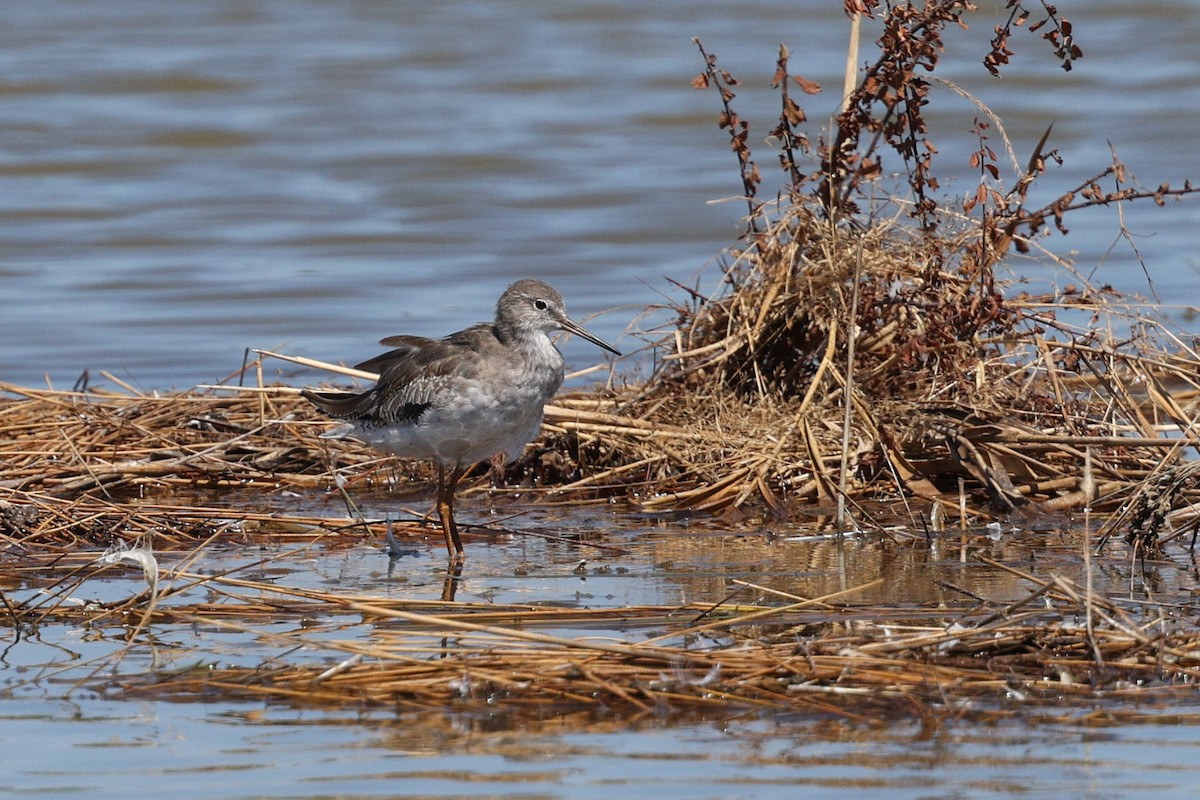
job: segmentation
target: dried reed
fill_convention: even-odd
[[[1080,587],[1058,577],[1043,581],[1033,581],[1029,594],[1003,607],[908,609],[907,620],[846,622],[847,616],[887,619],[889,610],[848,606],[832,596],[780,607],[636,607],[599,611],[482,606],[449,608],[297,590],[221,577],[201,579],[223,597],[223,606],[173,605],[155,610],[155,619],[253,634],[291,652],[301,647],[308,653],[303,662],[186,670],[109,681],[112,687],[132,696],[187,699],[219,693],[232,698],[269,700],[299,706],[371,705],[404,709],[504,707],[540,714],[586,709],[636,715],[732,713],[736,708],[838,715],[863,720],[892,717],[899,709],[931,719],[969,714],[993,717],[1066,706],[1092,708],[1097,697],[1159,701],[1192,696],[1200,670],[1200,636],[1184,615],[1147,626],[1136,623],[1119,603],[1087,597]],[[272,633],[244,620],[256,618],[266,608],[273,615],[365,616],[374,622],[370,635],[338,640],[298,630]],[[565,638],[541,631],[594,621],[637,631],[622,641],[609,636]],[[688,636],[703,628],[707,645],[698,648]],[[1097,621],[1091,631],[1080,621],[1088,607]],[[707,612],[710,620],[700,626],[686,622]],[[648,642],[641,635],[649,629],[659,634]]]

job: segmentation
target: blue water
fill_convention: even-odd
[[[486,317],[506,283],[526,275],[557,284],[575,316],[587,317],[598,335],[632,351],[640,341],[625,335],[645,306],[683,297],[666,279],[717,289],[716,254],[734,239],[744,207],[727,135],[715,127],[717,96],[688,88],[701,63],[690,38],[697,35],[742,82],[734,105],[752,124],[751,141],[772,192],[775,159],[763,142],[779,103],[767,84],[780,40],[792,47],[792,70],[824,85],[823,95],[803,98],[816,137],[839,92],[846,31],[838,3],[614,3],[446,2],[419,9],[407,4],[274,1],[171,4],[131,0],[65,0],[53,3],[7,3],[0,10],[0,337],[4,344],[0,381],[69,384],[84,370],[107,370],[146,389],[184,387],[226,376],[240,366],[245,348],[273,348],[329,360],[355,361],[375,353],[377,338],[400,332],[440,335]],[[1064,74],[1036,36],[1017,35],[1015,63],[997,80],[977,64],[993,20],[981,16],[970,32],[951,39],[941,74],[988,104],[1003,119],[1020,164],[1048,124],[1068,162],[1043,180],[1037,195],[1046,201],[1108,164],[1110,140],[1145,185],[1200,175],[1191,133],[1197,128],[1200,8],[1186,2],[1137,8],[1110,0],[1067,9],[1087,57]],[[1196,203],[1133,207],[1126,218],[1162,297],[1175,303],[1199,303],[1189,233],[1200,219]],[[1096,280],[1145,293],[1149,287],[1134,254],[1117,239],[1117,213],[1097,210],[1072,219],[1073,236],[1048,243]],[[966,165],[974,106],[939,87],[931,137],[942,152],[939,170],[952,194],[969,194],[978,179]],[[1013,259],[1013,275],[1070,282],[1027,260]],[[587,343],[568,342],[567,359],[578,368],[598,360]]]
[[[1098,730],[1066,724],[1031,729],[1022,724],[998,723],[976,732],[959,726],[927,736],[918,725],[899,723],[883,733],[842,723],[742,719],[723,723],[672,725],[644,722],[617,733],[572,733],[567,719],[561,733],[526,734],[487,723],[413,716],[382,719],[239,708],[214,710],[202,704],[83,702],[11,702],[0,705],[0,721],[7,730],[18,726],[23,736],[6,742],[0,792],[11,797],[84,797],[95,800],[169,796],[181,800],[224,798],[506,797],[605,800],[615,795],[673,800],[763,800],[785,796],[897,798],[1005,798],[1015,796],[1050,800],[1154,797],[1169,800],[1194,797],[1200,785],[1196,737],[1192,728],[1141,724]]]

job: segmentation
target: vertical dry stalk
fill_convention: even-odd
[[[1085,457],[1081,488],[1085,498],[1083,536],[1082,541],[1085,576],[1085,621],[1087,637],[1098,668],[1103,668],[1103,659],[1098,647],[1095,636],[1093,611],[1095,603],[1093,575],[1090,553],[1091,547],[1090,515],[1091,511],[1091,503],[1095,493],[1095,485],[1092,460],[1092,447],[1085,448]]]
[[[846,532],[846,502],[848,487],[848,468],[854,385],[854,377],[857,313],[862,265],[862,245],[860,240],[857,250],[852,283],[852,294],[847,313],[847,356],[846,379],[843,386],[844,400],[839,485],[837,503],[837,530],[839,534]]]
[[[265,393],[259,393],[259,427],[265,427],[266,423],[266,410],[267,398]],[[260,356],[255,362],[257,384],[260,389],[265,387],[263,371],[263,360]]]
[[[861,38],[861,19],[862,15],[859,10],[850,11],[851,24],[844,79],[842,99],[838,113],[843,113],[847,110],[851,96],[857,86],[857,80],[860,36]]]

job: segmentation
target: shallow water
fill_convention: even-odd
[[[627,351],[639,341],[622,333],[648,304],[681,297],[663,278],[716,288],[712,257],[736,235],[742,207],[734,161],[716,124],[716,97],[687,88],[701,63],[689,39],[697,35],[743,82],[737,101],[771,189],[772,155],[760,145],[779,103],[767,86],[780,40],[792,47],[792,70],[823,84],[827,94],[803,101],[813,120],[826,116],[840,79],[845,31],[839,3],[446,2],[421,6],[375,2],[66,0],[0,6],[0,382],[71,384],[83,370],[107,370],[147,390],[209,382],[239,369],[245,347],[266,347],[336,361],[373,356],[377,338],[402,331],[436,336],[488,315],[499,290],[518,275],[545,278],[560,287],[576,317],[614,309],[587,325]],[[1198,730],[1152,708],[1162,723],[1095,730],[1067,724],[948,725],[932,735],[906,719],[881,728],[827,720],[744,717],[700,722],[573,718],[515,721],[503,713],[417,718],[356,710],[331,713],[220,701],[182,704],[107,699],[72,686],[119,644],[119,632],[46,625],[31,640],[0,630],[0,731],[0,792],[15,796],[158,797],[478,796],[599,797],[650,791],[665,798],[777,797],[798,786],[814,797],[850,792],[891,797],[1194,797]],[[833,542],[812,529],[731,531],[700,520],[635,518],[619,507],[606,512],[502,509],[478,522],[575,534],[568,542],[525,535],[473,537],[461,599],[594,606],[722,600],[745,581],[810,596],[886,578],[856,601],[898,606],[962,598],[959,588],[1001,599],[1019,590],[1011,576],[963,558],[953,538]],[[1110,140],[1144,185],[1200,176],[1194,133],[1200,126],[1200,6],[1192,2],[1060,4],[1087,55],[1069,75],[1058,70],[1036,37],[1017,36],[1017,60],[998,81],[977,66],[992,20],[951,43],[941,73],[1000,114],[1021,163],[1049,123],[1067,163],[1043,178],[1036,196],[1048,200],[1108,164]],[[433,599],[442,589],[440,542],[414,544],[391,570],[375,544],[292,555],[258,572],[291,584]],[[1125,218],[1162,299],[1200,306],[1193,239],[1200,215],[1196,201],[1130,208]],[[1117,213],[1099,210],[1071,220],[1072,236],[1049,241],[1095,280],[1149,293],[1139,261],[1117,238]],[[1080,576],[1076,538],[1051,531],[971,540],[1007,563]],[[161,659],[257,663],[271,646],[223,631],[162,629]],[[973,108],[938,88],[934,136],[952,192],[968,194],[977,180],[965,166]],[[1151,589],[1184,599],[1199,581],[1189,557],[1150,569]],[[1099,589],[1120,594],[1141,591],[1140,576],[1118,549],[1096,566]],[[136,571],[81,583],[80,597],[123,597],[141,588]],[[1076,278],[1015,258],[1011,268],[1040,286]],[[234,548],[209,553],[211,570],[257,561],[262,554]],[[573,367],[599,359],[585,342],[563,346]],[[121,663],[130,672],[155,666],[141,650]],[[287,366],[279,376],[295,384],[320,379]]]
[[[211,626],[153,625],[119,661],[107,658],[123,646],[123,629],[45,623],[14,641],[11,629],[0,632],[0,679],[8,697],[0,702],[6,769],[0,788],[16,796],[158,797],[162,779],[178,797],[598,797],[617,791],[685,798],[771,797],[798,785],[819,796],[848,790],[879,797],[1083,797],[1186,796],[1200,781],[1194,755],[1200,741],[1193,726],[1178,721],[1200,719],[1200,701],[1130,708],[1143,723],[1120,725],[1085,718],[1088,707],[1029,706],[1004,693],[971,708],[1016,711],[1014,719],[972,724],[948,714],[934,727],[902,715],[883,723],[816,715],[765,716],[744,710],[681,717],[665,708],[651,716],[548,709],[538,714],[495,700],[476,699],[434,714],[352,705],[335,710],[208,698],[199,703],[122,699],[117,678],[194,667],[338,662],[342,655]],[[461,509],[464,522],[489,523],[467,536],[468,566],[457,596],[463,601],[590,609],[719,601],[773,602],[758,586],[812,597],[885,579],[883,584],[849,596],[874,621],[886,607],[898,622],[915,609],[943,603],[947,622],[979,598],[1001,603],[1026,596],[1033,586],[979,560],[983,555],[1037,575],[1083,580],[1077,533],[1007,529],[946,533],[931,544],[900,529],[838,541],[813,528],[748,525],[742,530],[699,519],[632,519],[620,509],[493,506],[478,496]],[[445,553],[435,530],[426,537],[400,537],[402,557],[391,563],[380,544],[210,546],[191,569],[204,574],[236,570],[232,576],[362,597],[437,600],[443,588]],[[1191,604],[1197,564],[1180,554],[1143,572],[1132,568],[1123,545],[1110,545],[1095,562],[1096,589],[1109,594]],[[386,638],[389,625],[354,616],[325,619],[284,617],[252,626],[267,633],[303,631],[307,641]],[[90,579],[85,569],[70,595],[79,601],[121,599],[144,587],[139,570],[109,570]],[[543,633],[638,641],[660,629],[616,621],[538,626]],[[14,603],[33,597],[42,582],[34,578],[5,592]],[[403,518],[405,506],[377,495],[369,501],[376,511]],[[159,553],[164,569],[181,556]]]
[[[1036,798],[1191,797],[1200,779],[1194,730],[1166,725],[1140,725],[1102,731],[1003,724],[979,731],[954,730],[927,737],[917,726],[901,724],[874,733],[837,724],[745,719],[725,722],[666,726],[645,724],[623,731],[571,731],[569,719],[558,732],[537,734],[488,729],[487,721],[405,720],[382,722],[195,705],[135,704],[92,700],[83,704],[24,702],[0,705],[0,723],[20,726],[27,736],[6,749],[7,768],[0,789],[16,796],[115,798],[169,795],[184,800],[209,798],[430,797],[610,798],[615,794],[690,800],[778,797],[799,791],[812,798],[845,795],[886,798],[998,798],[1016,796]],[[158,787],[146,796],[136,791],[139,784]]]

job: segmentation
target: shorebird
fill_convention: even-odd
[[[557,329],[573,333],[619,356],[615,348],[590,333],[567,315],[561,295],[549,285],[535,280],[521,280],[508,287],[498,300],[493,323],[479,323],[439,340],[403,335],[385,338],[379,343],[393,349],[356,366],[380,374],[375,386],[361,393],[304,390],[301,394],[327,415],[344,423],[323,435],[326,439],[352,436],[395,456],[434,460],[439,468],[436,506],[451,562],[461,564],[465,556],[453,512],[454,491],[463,474],[476,463],[503,452],[508,463],[516,459],[539,431],[545,403],[557,392],[564,379],[564,358],[548,336]]]

